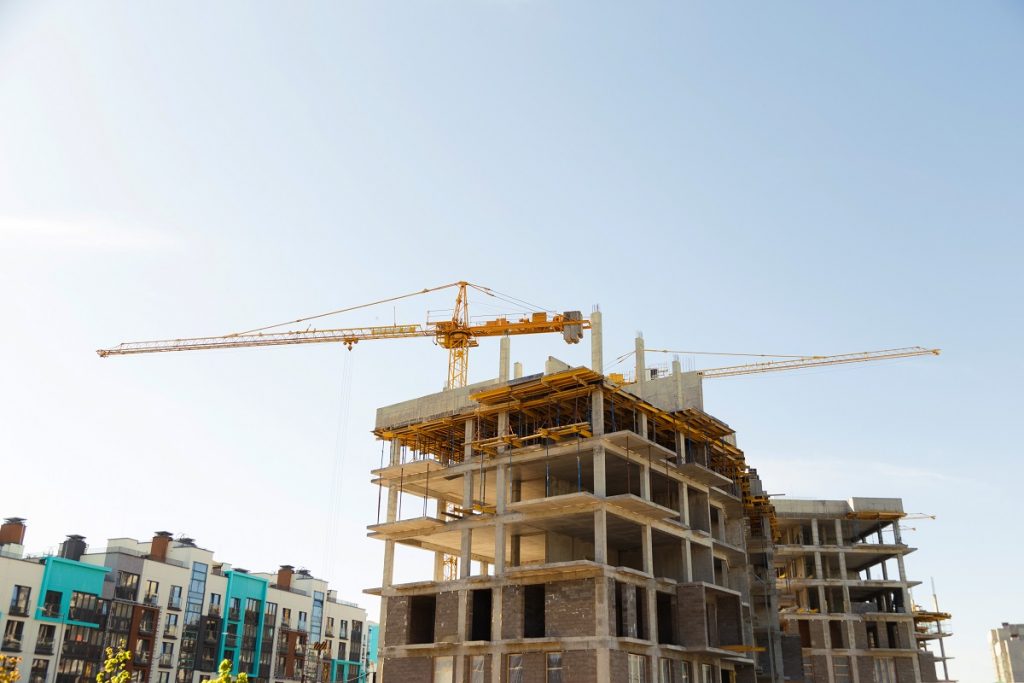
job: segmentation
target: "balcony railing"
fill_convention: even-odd
[[[97,624],[101,622],[102,618],[102,614],[99,610],[77,607],[72,607],[69,611],[69,620]]]
[[[208,616],[221,617],[221,610],[219,605],[210,605],[208,609]]]
[[[165,627],[164,634],[164,638],[176,638],[178,633],[178,629],[177,625],[169,625]]]
[[[159,661],[158,665],[163,668],[172,668],[172,656],[168,654],[160,654]]]
[[[60,604],[47,603],[41,608],[42,616],[50,618],[59,618],[61,614]]]
[[[11,603],[9,610],[9,616],[23,617],[27,617],[29,612],[28,605],[26,604]]]
[[[150,659],[150,653],[146,650],[135,652],[134,659],[134,664],[142,666],[148,666]]]
[[[144,604],[152,606],[159,606],[159,598],[158,594],[146,594],[143,600]]]
[[[54,651],[54,641],[52,640],[38,640],[35,647],[35,654],[52,655]]]
[[[236,621],[240,619],[240,612],[239,608],[231,608],[229,611],[229,620]]]
[[[171,610],[181,610],[181,601],[180,597],[176,598],[172,596],[169,598],[167,608]]]
[[[0,647],[3,651],[12,652],[21,652],[21,640],[13,638],[4,638]]]
[[[145,634],[152,634],[155,627],[153,621],[144,620],[139,623],[138,629],[140,633]]]

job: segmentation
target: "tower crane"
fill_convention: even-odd
[[[583,318],[580,310],[554,314],[538,311],[516,320],[501,316],[473,321],[469,315],[468,293],[470,289],[519,304],[526,302],[515,301],[488,288],[462,281],[403,295],[242,332],[218,336],[121,343],[113,348],[96,350],[100,357],[163,352],[340,342],[350,349],[360,341],[420,337],[433,338],[438,345],[449,351],[447,389],[462,387],[468,383],[469,349],[478,345],[479,337],[561,332],[567,343],[576,344],[582,339],[583,330],[591,328],[590,321]],[[451,319],[429,320],[422,324],[392,325],[365,327],[317,329],[311,327],[300,331],[278,331],[283,325],[303,323],[328,316],[452,288],[458,289]]]

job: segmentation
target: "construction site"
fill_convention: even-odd
[[[636,338],[632,373],[605,373],[600,312],[535,313],[517,320],[504,317],[470,323],[466,282],[460,282],[452,318],[425,325],[272,332],[125,344],[98,352],[102,355],[325,342],[355,343],[369,339],[430,336],[449,352],[448,382],[445,390],[378,409],[373,434],[384,443],[381,465],[370,473],[382,501],[368,535],[384,543],[381,584],[366,591],[380,597],[380,680],[443,683],[783,683],[905,683],[951,681],[944,640],[950,614],[916,604],[903,558],[914,550],[903,542],[900,523],[909,516],[900,499],[856,495],[846,500],[782,500],[769,495],[726,421],[704,411],[703,380],[719,377],[938,354],[938,350],[915,347],[837,356],[810,356],[685,372],[677,359],[670,367],[648,367],[643,337]],[[521,364],[510,362],[513,334],[560,333],[568,344],[580,342],[589,330],[591,365],[575,367],[549,356],[541,373],[523,376]],[[468,385],[468,352],[482,336],[501,338],[495,378]],[[397,546],[423,552],[424,575],[413,582],[395,582]]]

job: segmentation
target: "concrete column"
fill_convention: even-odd
[[[843,583],[842,587],[844,604],[843,611],[848,614],[852,613],[852,604],[850,595],[848,573],[847,575],[846,552],[840,552],[838,556],[839,560],[839,566],[843,579]],[[852,644],[852,631],[849,635]]]
[[[462,643],[466,642],[469,635],[467,631],[468,603],[468,591],[461,589],[458,593],[458,604],[457,608],[458,616],[457,632],[458,642]],[[462,681],[466,680],[466,675],[465,666],[467,657],[461,656],[454,656],[454,681]]]
[[[650,525],[646,524],[641,528],[642,538],[642,560],[644,572],[652,576],[654,575],[653,560],[653,549],[652,530]]]
[[[468,419],[465,423],[464,432],[464,449],[463,460],[467,461],[473,457],[473,452],[472,443],[475,438],[475,424],[472,419]]]
[[[502,626],[502,621],[503,589],[502,585],[494,585],[492,592],[492,600],[491,633],[493,642],[501,640]],[[496,651],[492,649],[491,666],[491,683],[502,683],[504,676],[503,668],[505,663],[502,650]]]
[[[684,539],[682,546],[683,557],[684,579],[687,582],[693,582],[693,574],[691,548],[691,543],[689,539]]]
[[[846,544],[843,535],[842,520],[836,518],[835,523],[835,528],[836,544],[840,546],[845,546]]]
[[[690,519],[688,497],[688,493],[689,487],[684,483],[680,482],[681,492],[680,498],[681,504],[681,518],[685,526],[690,528],[691,524]]]
[[[516,380],[523,376],[523,366],[521,362],[515,362],[513,365],[513,376]]]
[[[510,338],[507,334],[501,337],[500,342],[499,374],[498,376],[499,382],[503,383],[507,382],[509,378],[510,362]]]
[[[464,529],[461,533],[461,548],[459,570],[459,578],[468,578],[471,574],[471,566],[472,556],[471,552],[472,546],[472,529]]]
[[[674,356],[672,363],[672,371],[674,380],[675,396],[675,404],[677,409],[682,409],[684,404],[684,393],[683,389],[681,363],[678,356]]]
[[[646,371],[645,360],[644,341],[642,334],[638,334],[635,340],[635,374],[637,394],[640,398],[644,398],[644,387],[646,380]]]
[[[603,374],[603,341],[602,318],[601,312],[595,308],[591,315],[591,369],[598,373]]]
[[[602,507],[594,511],[594,533],[595,555],[595,562],[599,564],[608,564],[607,533],[607,522],[605,509]]]
[[[591,414],[590,419],[592,432],[595,436],[599,436],[603,435],[605,431],[604,418],[604,409],[603,390],[597,387],[591,394]]]
[[[640,461],[640,497],[646,500],[651,500],[650,478],[650,468],[646,461]]]
[[[504,576],[506,568],[506,532],[504,518],[506,511],[508,464],[499,464],[495,469],[496,477],[495,491],[496,499],[495,538],[495,553],[494,572],[495,576]],[[503,454],[499,452],[499,458]]]
[[[593,457],[593,472],[594,480],[593,484],[594,492],[597,497],[606,497],[606,454],[604,444],[598,443],[594,446]]]

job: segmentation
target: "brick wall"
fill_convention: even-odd
[[[547,584],[545,596],[545,636],[550,637],[595,635],[595,585],[592,579],[571,581],[563,581]]]
[[[502,591],[502,610],[501,639],[517,639],[523,637],[523,590],[521,585],[506,585]]]
[[[431,657],[408,657],[406,658],[385,658],[383,664],[383,670],[387,680],[411,683],[420,681],[429,682],[433,676],[433,663]]]
[[[827,657],[823,655],[815,655],[811,657],[814,673],[813,683],[829,683],[829,670]],[[806,683],[812,683],[810,680]],[[861,683],[864,683],[862,679]]]
[[[859,679],[860,683],[874,683],[875,679],[874,672],[874,659],[869,656],[858,656],[853,658],[856,662],[857,669],[859,674]]]
[[[682,646],[690,647],[708,647],[708,641],[704,586],[697,584],[681,584],[676,588],[677,616]]]
[[[811,648],[822,649],[826,647],[824,634],[827,627],[827,622],[822,620],[808,620],[809,630],[811,641]]]
[[[435,642],[458,642],[458,607],[459,597],[456,591],[446,591],[437,594],[436,598],[435,629],[434,638]]]
[[[407,645],[409,609],[408,597],[389,597],[385,599],[386,621],[386,629],[382,645],[391,646]]]
[[[613,650],[610,653],[610,681],[623,682],[628,681],[628,662],[627,653],[621,651]]]
[[[851,622],[852,627],[854,649],[867,649],[868,645],[866,626],[863,621],[858,620]]]
[[[588,651],[568,651],[563,654],[563,677],[564,683],[592,683],[597,680],[597,660],[598,654],[595,650]]]
[[[914,657],[900,657],[895,660],[896,665],[897,679],[897,683],[916,683],[914,667]]]

